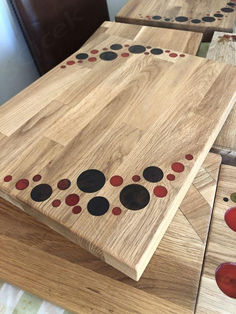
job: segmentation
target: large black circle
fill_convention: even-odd
[[[122,45],[118,44],[114,44],[109,47],[113,50],[119,50],[123,48]]]
[[[232,7],[236,6],[236,3],[235,3],[230,2],[226,4],[229,6],[233,6]]]
[[[99,191],[104,185],[106,180],[104,175],[101,171],[94,169],[89,169],[80,174],[77,180],[77,185],[80,190],[87,193],[91,193]]]
[[[53,191],[52,190],[51,186],[47,184],[41,184],[34,187],[31,192],[31,198],[36,202],[42,202],[46,200],[51,196]]]
[[[152,19],[157,20],[159,20],[163,17],[159,16],[153,16]]]
[[[111,61],[117,58],[118,55],[114,52],[110,51],[106,51],[108,52],[104,52],[100,54],[100,58],[105,61]]]
[[[230,13],[234,11],[232,8],[229,8],[225,7],[220,9],[222,10],[220,11]]]
[[[110,205],[107,199],[103,197],[95,197],[91,199],[88,204],[87,207],[89,213],[94,216],[101,216],[105,214],[108,210]]]
[[[140,45],[134,45],[130,47],[129,46],[129,50],[131,53],[138,54],[142,53],[146,51],[146,48],[144,46]]]
[[[162,170],[158,167],[154,166],[151,166],[147,168],[143,171],[143,175],[146,180],[150,182],[154,182],[154,183],[158,182],[162,180],[164,175]]]
[[[215,20],[215,18],[214,17],[206,16],[201,19],[205,22],[214,22]]]
[[[88,58],[88,54],[86,53],[80,53],[76,55],[76,58],[80,60],[83,60]]]
[[[153,48],[151,51],[151,53],[155,55],[159,55],[163,53],[163,50],[159,48]]]
[[[132,210],[138,210],[142,209],[147,206],[150,200],[150,195],[147,189],[141,185],[136,184],[132,184],[123,188],[120,194],[120,201],[125,208]]]
[[[184,22],[188,21],[188,18],[184,16],[179,16],[174,19],[179,22]]]
[[[197,24],[201,23],[201,20],[197,19],[194,19],[190,21],[193,22],[191,23]]]

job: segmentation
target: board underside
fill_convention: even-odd
[[[91,40],[81,50],[12,99],[0,108],[0,130],[1,134],[0,173],[2,179],[0,183],[1,196],[135,280],[139,279],[173,218],[177,210],[235,102],[235,83],[236,69],[231,66],[158,47],[148,47],[141,43],[102,33]]]
[[[86,313],[169,313],[193,313],[197,297],[199,283],[215,192],[221,159],[219,155],[209,153],[193,182],[160,244],[139,282],[134,281],[52,230],[32,218],[4,200],[0,199],[0,278],[31,292],[72,312]]]
[[[150,26],[155,26],[200,32],[204,34],[204,40],[209,41],[212,36],[214,31],[231,32],[232,33],[236,17],[235,10],[236,4],[235,0],[230,1],[222,0],[199,0],[195,1],[181,0],[176,1],[172,0],[167,1],[163,0],[130,0],[120,11],[116,16],[116,21],[121,22],[135,24],[140,24]]]

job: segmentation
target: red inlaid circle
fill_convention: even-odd
[[[170,53],[169,56],[173,58],[176,58],[178,55],[175,53]]]
[[[113,176],[110,180],[110,183],[111,185],[116,187],[122,185],[123,181],[123,178],[121,176],[115,175],[117,176]]]
[[[230,228],[234,231],[236,232],[236,207],[231,207],[233,208],[228,209],[225,214],[225,218],[224,216],[225,221],[229,228]]]
[[[42,177],[40,177],[42,176],[38,174],[33,177],[33,181],[36,182],[40,181]]]
[[[77,205],[80,199],[78,195],[76,194],[71,194],[67,196],[65,202],[68,206],[73,206]]]
[[[185,158],[188,160],[193,160],[193,155],[189,154],[188,154],[184,156],[186,157]]]
[[[145,47],[148,49],[149,49],[153,48],[150,46]]]
[[[117,207],[113,208],[112,211],[113,215],[117,216],[121,214],[122,211],[121,208]]]
[[[26,189],[29,185],[29,181],[26,179],[22,179],[18,181],[15,186],[17,188],[15,189],[22,190]]]
[[[140,181],[141,179],[142,178],[138,175],[134,175],[132,178],[133,181],[136,182]]]
[[[109,49],[107,48],[103,48],[103,51],[107,51]]]
[[[149,55],[151,53],[148,52],[144,52],[144,55]]]
[[[54,200],[53,199],[52,206],[55,207],[59,207],[61,205],[61,201],[58,199]]]
[[[79,214],[82,210],[83,209],[79,206],[75,206],[74,208],[73,206],[72,213],[75,214]]]
[[[165,50],[166,53],[169,53],[171,51],[169,50]]]
[[[76,61],[80,64],[84,62],[81,60]]]
[[[76,62],[72,60],[68,60],[70,61],[67,61],[67,65],[74,65],[75,63]]]
[[[64,69],[67,67],[64,65],[62,65],[61,68]]]
[[[182,57],[185,57],[185,54],[181,54],[178,56]]]
[[[129,57],[130,54],[128,53],[122,53],[121,56],[124,57]]]
[[[99,51],[95,49],[93,50],[91,50],[92,55],[93,54],[97,54]]]
[[[234,298],[236,298],[236,263],[224,263],[220,265],[219,265],[217,269],[216,270],[215,277],[217,284],[221,291],[229,297]]]
[[[157,186],[154,188],[154,192],[155,196],[160,197],[158,198],[162,198],[166,196],[168,192],[166,188],[163,186]]]
[[[87,60],[90,62],[94,62],[97,61],[97,58],[95,57],[91,57]]]
[[[129,47],[130,45],[129,44],[125,44],[124,47]]]
[[[8,175],[4,177],[4,181],[6,182],[10,182],[12,180],[12,176],[10,175]]]
[[[61,190],[65,190],[69,188],[71,184],[70,180],[66,179],[63,179],[59,181],[57,185],[57,187]]]
[[[174,162],[176,163],[173,163],[171,167],[173,171],[178,172],[178,173],[183,172],[185,168],[183,164],[178,162]]]
[[[174,181],[175,179],[175,175],[171,174],[169,174],[168,173],[167,178],[169,181]]]

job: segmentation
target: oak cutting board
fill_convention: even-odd
[[[197,0],[193,1],[189,0],[130,0],[120,11],[116,16],[116,21],[126,23],[147,25],[148,26],[156,26],[161,27],[195,31],[203,33],[205,41],[210,41],[214,31],[232,32],[236,18],[235,10],[236,4],[236,0]]]
[[[189,313],[193,313],[197,296],[199,282],[215,191],[221,159],[220,156],[210,153],[207,157],[202,166],[160,244],[139,282],[134,281],[55,232],[35,220],[4,200],[0,199],[0,277],[13,284],[76,313]]]
[[[1,177],[0,186],[1,196],[135,280],[139,279],[162,238],[235,102],[236,94],[236,69],[228,65],[158,47],[150,47],[138,42],[103,33],[96,36],[79,51],[0,108],[0,153]]]

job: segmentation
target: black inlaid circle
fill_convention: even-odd
[[[146,180],[150,182],[155,182],[155,183],[160,181],[162,180],[164,175],[162,170],[158,167],[154,166],[151,166],[147,168],[143,171],[143,175]]]
[[[197,24],[201,23],[201,20],[197,19],[194,19],[190,21],[193,22],[191,23]]]
[[[163,53],[163,50],[158,48],[153,48],[151,51],[151,53],[155,55],[159,55]]]
[[[234,11],[232,8],[229,8],[225,7],[220,9],[222,10],[220,11],[230,13]]]
[[[142,53],[146,51],[146,48],[144,46],[140,45],[134,45],[130,47],[129,46],[129,50],[131,53],[138,54]]]
[[[119,50],[123,48],[122,45],[118,44],[114,44],[109,47],[113,50]]]
[[[80,174],[77,180],[77,185],[80,190],[87,193],[92,193],[100,190],[104,185],[106,180],[104,175],[101,171],[94,169],[89,169],[91,170],[87,170]]]
[[[215,18],[214,17],[206,16],[201,19],[205,22],[214,22],[215,20]]]
[[[152,19],[157,20],[159,20],[163,17],[159,16],[153,16]]]
[[[51,196],[53,191],[52,190],[51,186],[47,184],[41,184],[34,187],[31,192],[31,198],[36,202],[42,202],[46,200]]]
[[[170,21],[170,18],[165,18],[165,21]]]
[[[222,199],[226,202],[228,202],[230,200],[226,197],[225,197]]]
[[[179,16],[174,19],[179,22],[184,22],[188,21],[188,18],[184,16]]]
[[[213,15],[218,18],[224,17],[223,16],[223,14],[217,13]]]
[[[88,54],[86,53],[80,53],[76,55],[76,58],[80,60],[83,60],[88,58]]]
[[[105,61],[111,61],[117,58],[118,55],[114,52],[110,51],[106,51],[108,52],[104,52],[100,54],[100,58]]]
[[[235,7],[236,5],[236,3],[230,2],[226,4],[229,6]]]
[[[101,216],[105,214],[108,210],[110,205],[107,199],[103,197],[95,197],[91,199],[88,204],[87,207],[89,213],[94,216]]]
[[[131,210],[139,210],[147,206],[150,200],[150,195],[147,189],[141,185],[136,184],[132,184],[123,188],[120,194],[120,200],[123,206]]]

